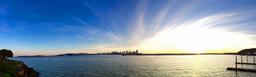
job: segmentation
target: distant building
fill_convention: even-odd
[[[109,54],[116,55],[136,55],[140,54],[138,50],[133,51],[129,50],[127,51],[121,51],[117,52],[119,51],[114,51]]]
[[[138,50],[136,50],[135,53],[138,54]]]

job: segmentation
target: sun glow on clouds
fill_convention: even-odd
[[[227,52],[236,52],[241,49],[254,47],[253,44],[256,44],[253,35],[241,32],[243,30],[238,28],[242,26],[247,26],[252,22],[239,22],[245,20],[255,15],[251,15],[252,11],[245,11],[241,12],[236,10],[232,11],[221,10],[212,12],[212,9],[203,9],[203,12],[197,13],[192,13],[197,9],[202,7],[198,1],[193,1],[189,2],[183,6],[179,6],[175,5],[180,1],[166,2],[165,6],[162,6],[154,12],[150,12],[153,10],[146,8],[153,8],[149,6],[152,3],[145,1],[141,1],[138,5],[134,11],[134,15],[132,15],[131,19],[128,24],[117,26],[113,27],[111,26],[107,26],[111,29],[115,29],[118,27],[125,32],[127,29],[127,33],[123,34],[118,34],[121,32],[100,30],[91,36],[89,36],[98,42],[91,45],[86,49],[90,49],[95,52],[115,51],[132,50],[138,49],[146,53],[184,53],[201,53],[210,51],[214,53],[215,52],[219,52],[223,53],[223,51],[212,51],[215,50],[230,50]],[[117,15],[112,18],[107,20],[115,19],[115,17],[120,17],[125,18],[116,13],[113,13]],[[105,38],[103,39],[108,41],[102,41],[96,36],[101,36],[100,38]],[[115,24],[120,23],[115,21],[109,24]],[[104,14],[102,18],[110,18]],[[235,31],[229,29],[234,29],[239,29]],[[193,16],[189,15],[193,14]]]
[[[217,15],[205,17],[200,19],[184,23],[175,27],[173,27],[173,25],[163,29],[156,33],[156,35],[151,38],[147,39],[142,42],[140,46],[142,49],[153,50],[175,50],[186,51],[190,53],[202,53],[207,51],[208,50],[228,49],[252,47],[254,42],[255,41],[251,38],[254,36],[248,34],[244,34],[240,32],[236,32],[228,31],[227,29],[214,27],[215,26],[221,26],[219,25],[218,25],[218,21],[222,21],[233,15],[224,15],[220,14],[222,15]]]
[[[113,39],[112,44],[107,44],[97,45],[96,49],[102,51],[125,50],[131,50],[138,49],[143,51],[143,53],[215,53],[232,52],[236,52],[241,49],[248,48],[253,48],[256,43],[254,39],[255,35],[242,32],[242,30],[236,31],[230,29],[236,28],[240,28],[236,25],[245,26],[246,23],[241,23],[237,24],[237,22],[246,19],[246,17],[241,17],[241,13],[236,13],[221,13],[202,17],[196,18],[178,23],[173,22],[173,20],[170,20],[170,23],[159,25],[163,22],[164,17],[155,20],[162,20],[162,21],[153,21],[158,24],[155,26],[149,26],[142,23],[146,23],[142,18],[144,16],[138,16],[139,20],[136,25],[132,32],[133,32],[132,37],[125,40],[122,38],[117,39]],[[153,31],[145,29],[148,27],[154,27],[158,29],[153,33],[146,33]],[[143,35],[147,35],[150,37],[143,37]],[[110,37],[114,37],[117,35],[113,35]],[[164,28],[159,28],[161,25]]]

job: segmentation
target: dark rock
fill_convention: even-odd
[[[16,67],[16,71],[17,71],[15,75],[17,77],[38,77],[39,73],[32,68],[27,67],[25,64],[21,63],[20,65],[19,63]]]

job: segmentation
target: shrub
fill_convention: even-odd
[[[13,54],[11,50],[3,49],[1,49],[0,52],[0,58],[13,57]]]

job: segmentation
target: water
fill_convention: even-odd
[[[21,60],[29,66],[34,68],[40,72],[40,77],[200,77],[204,76],[211,77],[256,77],[256,73],[241,72],[229,71],[226,70],[227,67],[234,66],[234,56],[230,55],[207,55],[173,56],[121,56],[99,55],[90,55],[88,56],[80,56],[46,57],[22,58],[11,58],[17,60]],[[249,68],[255,68],[254,66]],[[247,66],[242,66],[245,67]]]

